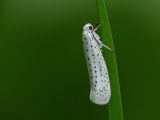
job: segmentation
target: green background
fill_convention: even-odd
[[[81,37],[83,25],[89,22],[94,25],[98,23],[98,12],[95,0],[81,0],[77,1],[73,0],[0,0],[0,120],[62,120],[66,119],[71,120],[90,120],[107,120],[107,106],[100,106],[93,104],[89,101],[89,81],[86,63],[85,61]],[[118,67],[124,116],[124,120],[143,120],[160,119],[160,93],[160,85],[160,57],[159,53],[160,49],[160,33],[159,35],[160,27],[160,1],[154,0],[150,1],[142,0],[127,1],[129,0],[107,0],[106,4],[109,16],[112,33],[115,46]]]

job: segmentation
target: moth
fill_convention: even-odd
[[[94,28],[92,24],[89,23],[85,25],[84,24],[82,36],[83,40],[83,46],[87,63],[89,75],[90,77],[90,87],[91,85],[90,94],[90,99],[93,103],[101,105],[107,104],[109,102],[111,94],[111,91],[109,77],[107,68],[102,52],[102,48],[104,47],[111,51],[114,50],[110,48],[105,45],[101,42],[100,37],[96,32],[97,29],[102,25],[103,21],[101,23],[97,25],[98,26]]]

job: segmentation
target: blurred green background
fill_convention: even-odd
[[[89,81],[83,49],[81,36],[83,25],[89,22],[93,24],[98,24],[98,14],[95,0],[80,0],[78,1],[72,0],[2,0],[0,2],[0,120],[62,120],[66,119],[71,120],[90,120],[107,120],[107,106],[100,106],[93,104],[89,101]],[[129,1],[125,0],[107,0],[106,4],[109,16],[112,33],[116,51],[117,62],[118,66],[124,116],[124,120],[143,120],[160,119],[160,93],[159,95],[160,89],[159,85],[160,83],[160,57],[159,53],[160,49],[160,33],[159,35],[160,27],[160,1],[154,0],[150,1],[140,0]]]

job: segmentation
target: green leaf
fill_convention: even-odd
[[[107,50],[108,49],[104,48],[104,55],[106,62],[109,73],[110,80],[111,86],[111,97],[110,101],[108,105],[109,116],[109,120],[123,120],[123,116],[122,107],[121,97],[119,83],[118,73],[116,61],[115,52]],[[102,40],[104,44],[111,48],[115,47],[114,46],[113,43],[112,36],[110,28],[109,21],[106,9],[104,0],[96,0],[97,2],[98,11],[100,20],[101,22],[104,17],[104,21],[101,28],[100,35]]]

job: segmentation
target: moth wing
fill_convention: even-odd
[[[83,34],[83,38],[84,48],[89,73],[91,86],[90,95],[90,100],[94,103],[102,105],[108,103],[111,95],[110,85],[108,73],[107,67],[100,49],[99,48],[99,47],[96,40],[94,38],[92,34],[84,32]]]

